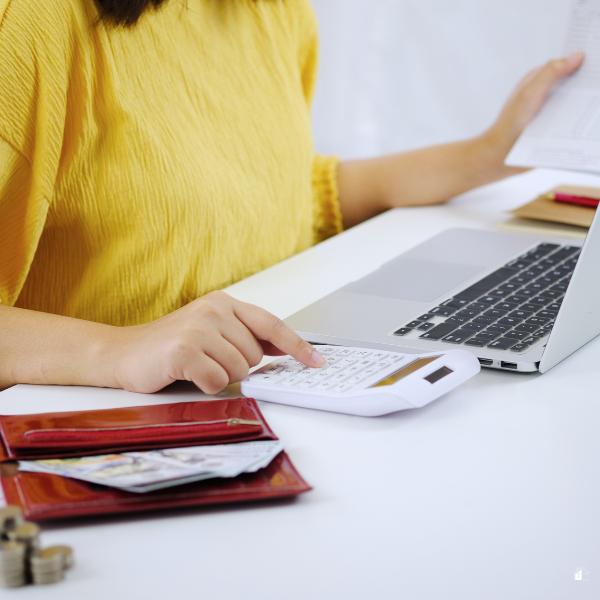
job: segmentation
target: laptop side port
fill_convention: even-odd
[[[517,370],[517,368],[518,368],[516,363],[501,361],[501,367],[503,368]]]
[[[482,366],[490,366],[493,364],[493,360],[491,359],[478,358],[479,361]]]

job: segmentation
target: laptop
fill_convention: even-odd
[[[379,269],[323,298],[286,319],[288,325],[313,344],[360,346],[376,349],[418,353],[462,348],[475,354],[483,367],[522,372],[547,371],[600,333],[600,223],[596,215],[584,243],[557,238],[548,238],[507,232],[464,229],[449,229],[382,265]]]

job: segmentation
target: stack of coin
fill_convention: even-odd
[[[40,550],[30,557],[30,564],[32,579],[34,584],[44,584],[55,583],[63,579],[64,570],[63,566],[64,562],[63,557],[60,553],[49,552],[47,548],[46,550]]]
[[[31,581],[36,584],[44,584],[55,583],[63,579],[65,570],[73,566],[73,553],[71,548],[67,546],[54,546],[41,550],[39,536],[39,528],[36,524],[24,521],[20,507],[8,506],[0,509],[0,587],[19,587]]]
[[[18,542],[7,541],[9,542],[0,542],[0,587],[10,588],[23,586],[27,583],[26,572],[26,545]]]

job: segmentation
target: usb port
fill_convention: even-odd
[[[501,366],[502,368],[511,369],[517,370],[517,365],[516,363],[501,361]]]
[[[492,359],[488,359],[478,358],[479,361],[481,365],[486,366],[490,366],[493,364],[493,360]]]

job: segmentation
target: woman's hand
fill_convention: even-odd
[[[490,183],[526,170],[504,165],[505,158],[525,127],[540,109],[553,86],[561,79],[577,70],[583,62],[583,54],[576,53],[567,58],[554,60],[528,74],[520,83],[509,98],[495,123],[484,134],[472,139],[371,159],[347,161],[340,163],[338,174],[339,199],[345,228],[351,227],[390,208],[405,206],[419,206],[441,203],[478,186]]]
[[[310,367],[322,367],[326,360],[311,346],[275,316],[260,308],[237,300],[222,292],[213,292],[152,323],[119,329],[117,334],[114,372],[118,386],[130,391],[149,393],[157,391],[177,380],[193,381],[204,393],[215,394],[229,384],[243,379],[262,359],[264,354],[275,355],[289,354]]]
[[[565,77],[575,72],[583,64],[584,56],[581,52],[577,52],[566,58],[553,60],[527,74],[517,86],[508,99],[495,123],[482,137],[483,142],[494,152],[498,168],[502,168],[506,157],[524,129],[539,111],[543,105],[549,93],[556,83]]]

